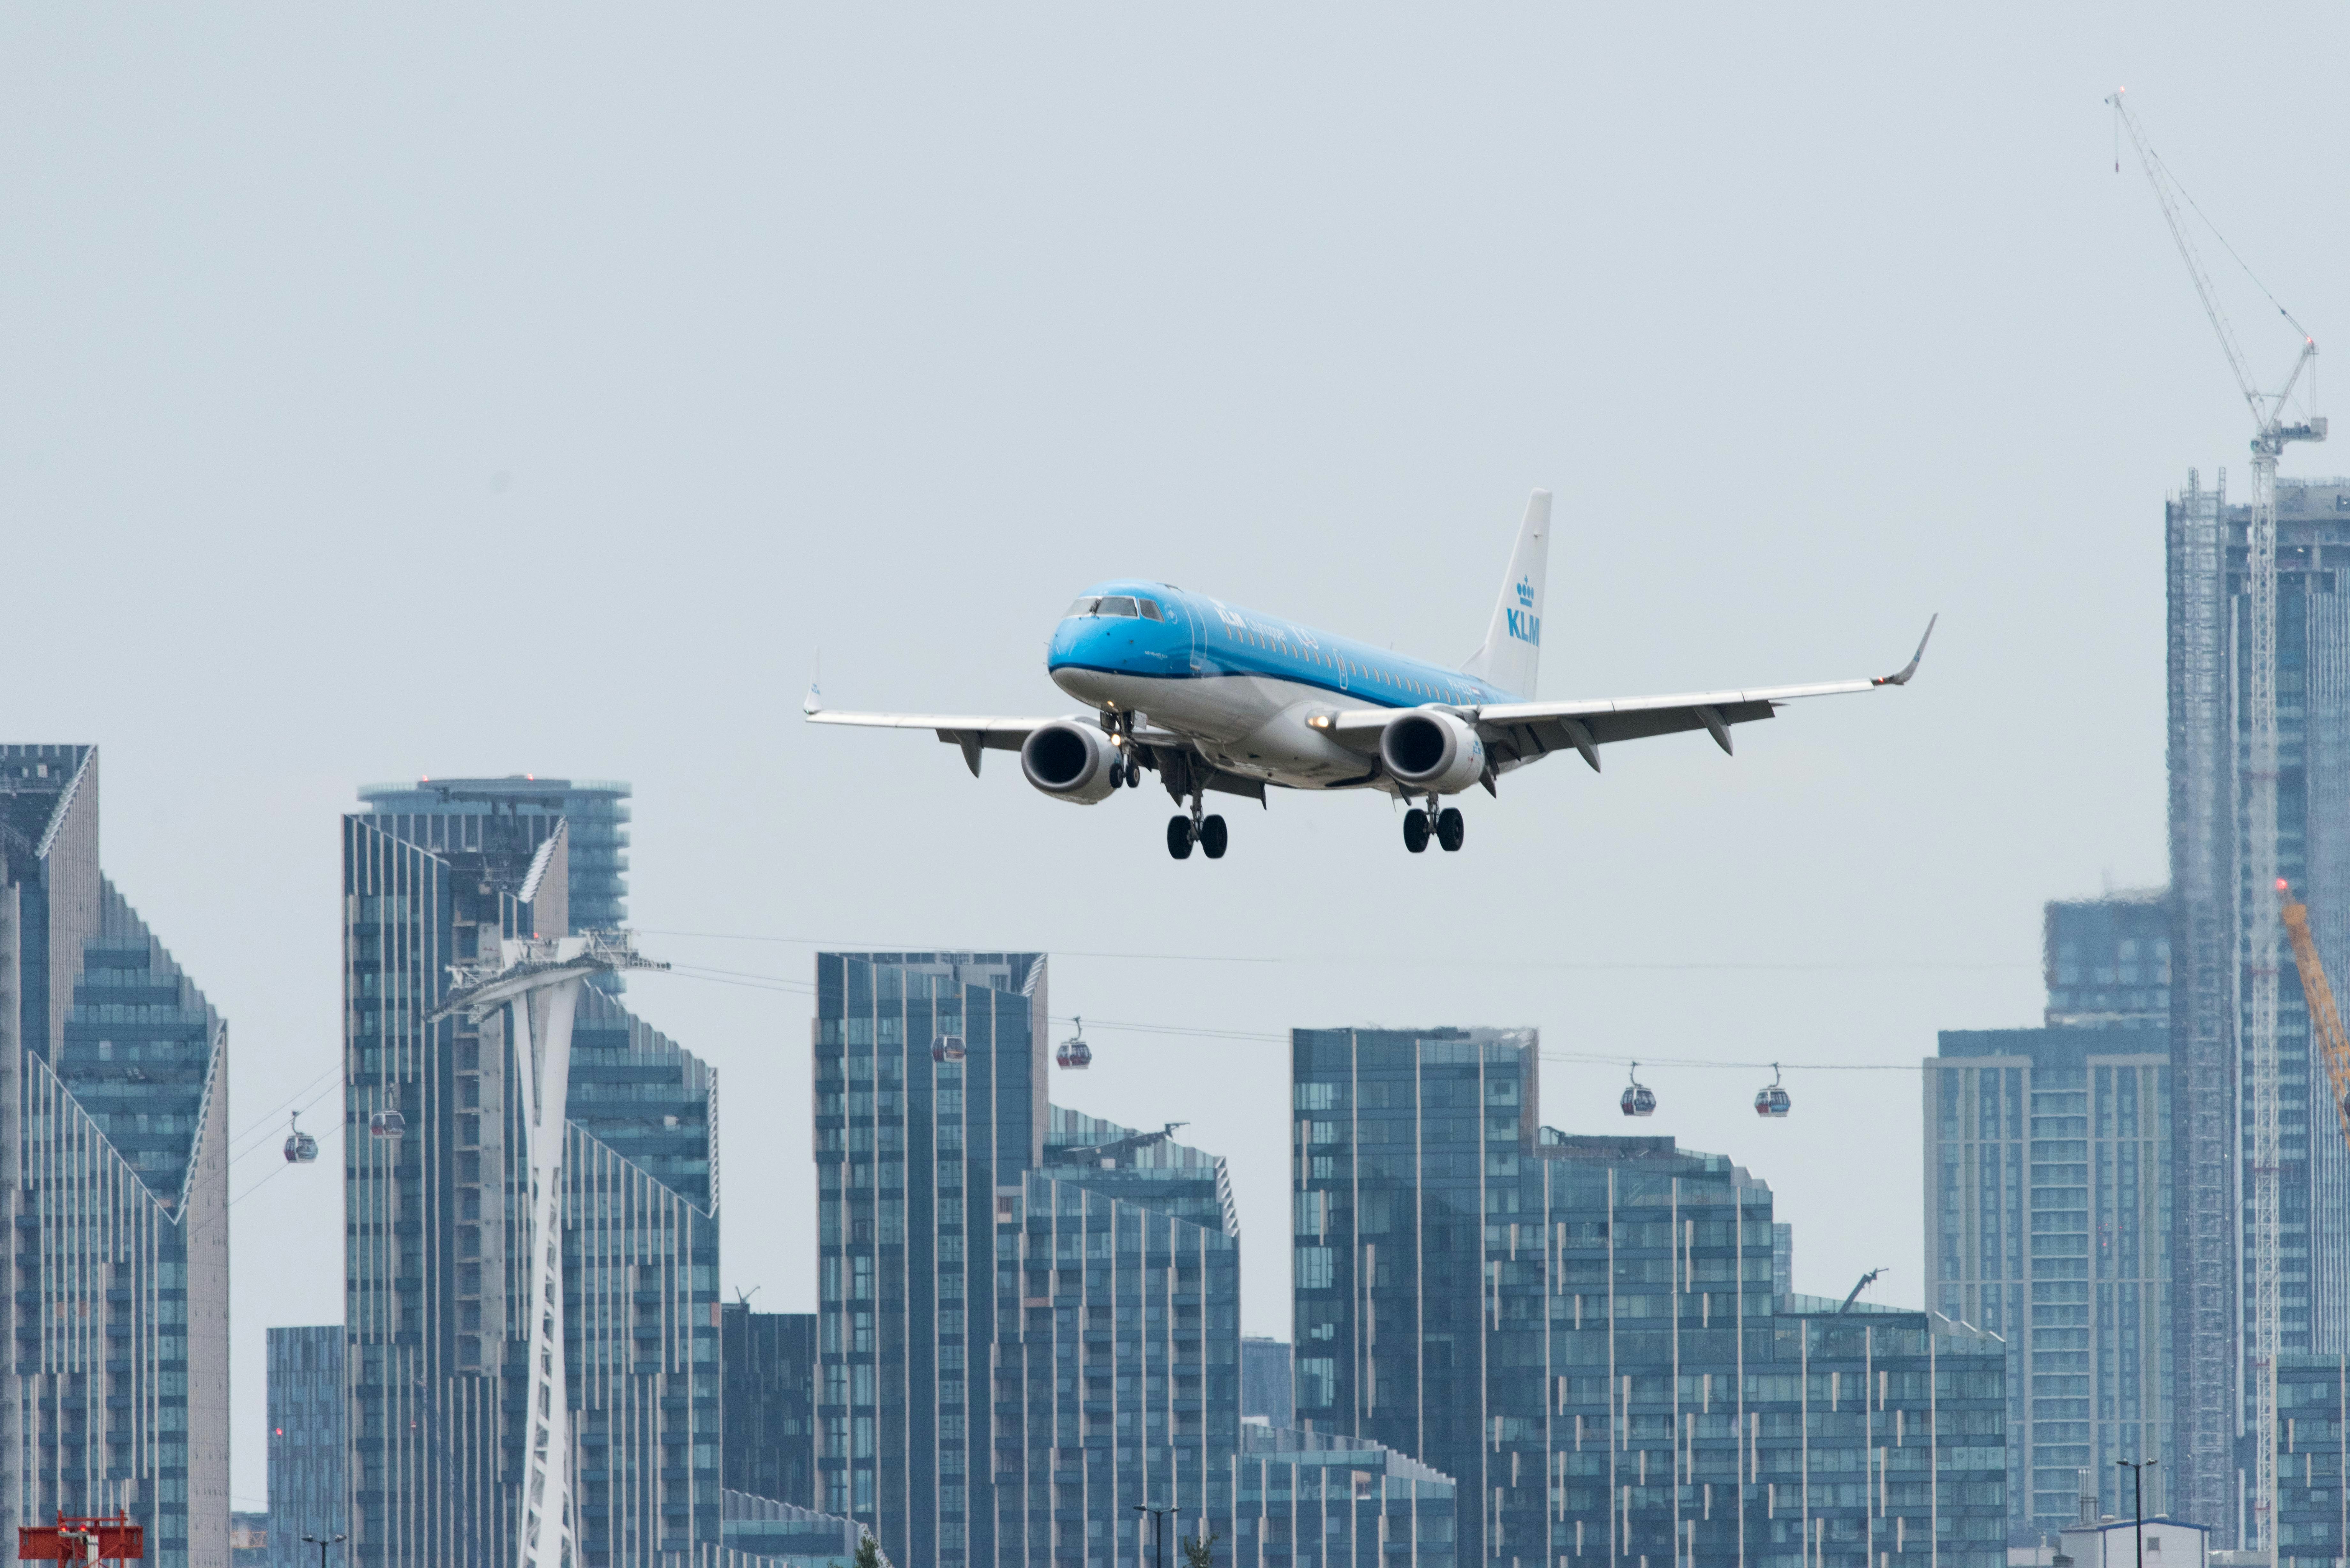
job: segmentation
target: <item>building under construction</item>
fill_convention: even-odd
[[[2276,481],[2273,704],[2275,738],[2273,838],[2262,846],[2257,707],[2251,504],[2230,503],[2224,473],[2208,489],[2195,473],[2167,507],[2169,843],[2173,900],[2173,1297],[2178,1472],[2167,1497],[2174,1513],[2217,1526],[2221,1541],[2269,1539],[2259,1512],[2260,1393],[2267,1379],[2258,1324],[2263,1291],[2273,1300],[2277,1353],[2350,1353],[2350,1157],[2335,1127],[2298,982],[2277,975],[2274,873],[2307,902],[2320,956],[2334,973],[2350,972],[2350,478]],[[2273,1000],[2273,1157],[2262,1150],[2264,990]],[[2273,1241],[2264,1246],[2259,1192],[2273,1172]]]

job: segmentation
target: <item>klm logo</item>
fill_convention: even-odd
[[[1522,577],[1514,589],[1521,607],[1505,609],[1506,631],[1511,639],[1538,647],[1540,642],[1540,619],[1533,612],[1534,594],[1530,577]]]

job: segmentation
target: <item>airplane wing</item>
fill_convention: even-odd
[[[1707,731],[1726,753],[1731,751],[1730,725],[1770,718],[1786,701],[1906,685],[1914,677],[1939,617],[1932,618],[1913,658],[1899,671],[1882,677],[1821,683],[1623,699],[1516,702],[1452,709],[1480,725],[1489,741],[1529,763],[1552,751],[1575,750],[1597,772],[1599,745],[1700,729]],[[1368,750],[1377,748],[1379,732],[1399,709],[1348,710],[1311,722],[1341,742]]]
[[[1021,717],[842,711],[823,709],[819,690],[812,686],[803,707],[809,723],[933,731],[941,742],[960,745],[971,773],[978,777],[982,753],[984,749],[1019,750],[1030,733],[1042,726],[1057,722],[1059,716]]]

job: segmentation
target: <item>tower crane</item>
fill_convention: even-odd
[[[2286,405],[2317,353],[2314,340],[2279,303],[2279,313],[2302,338],[2302,349],[2281,391],[2264,393],[2255,381],[2178,209],[2186,194],[2151,148],[2119,89],[2106,100],[2136,152],[2255,425],[2251,446],[2253,490],[2246,576],[2250,601],[2246,694],[2247,873],[2241,881],[2251,907],[2243,909],[2241,926],[2249,939],[2242,1067],[2251,1110],[2251,1311],[2256,1459],[2251,1548],[2274,1552],[2275,1428],[2274,1365],[2280,1344],[2280,1226],[2277,1035],[2277,878],[2276,525],[2275,475],[2278,458],[2286,443],[2324,441],[2327,423],[2322,417],[2288,424]]]
[[[2288,898],[2282,910],[2282,919],[2291,940],[2313,1030],[2317,1039],[2345,1143],[2350,1145],[2350,1033],[2346,1034],[2308,923],[2306,906]]]

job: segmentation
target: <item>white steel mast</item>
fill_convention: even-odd
[[[451,968],[455,984],[431,1021],[462,1011],[475,1023],[511,1002],[514,1023],[513,1049],[528,1172],[530,1272],[527,1395],[524,1489],[517,1520],[516,1568],[560,1568],[578,1562],[572,1501],[561,1249],[560,1210],[571,1036],[579,990],[589,974],[622,969],[667,969],[636,953],[627,932],[591,932],[560,939],[504,940],[498,960]]]
[[[2303,338],[2302,350],[2282,391],[2264,394],[2254,381],[2174,199],[2175,184],[2116,90],[2107,100],[2129,137],[2255,424],[2251,447],[2253,489],[2247,560],[2249,626],[2246,640],[2246,838],[2243,881],[2238,894],[2247,1005],[2241,1071],[2251,1119],[2250,1258],[2251,1385],[2256,1458],[2249,1547],[2274,1554],[2276,1362],[2280,1343],[2280,1157],[2278,1134],[2277,985],[2281,904],[2277,854],[2276,467],[2282,447],[2293,441],[2324,441],[2327,425],[2322,417],[2290,425],[2282,421],[2287,402],[2317,352],[2314,339],[2279,305],[2279,312]]]

